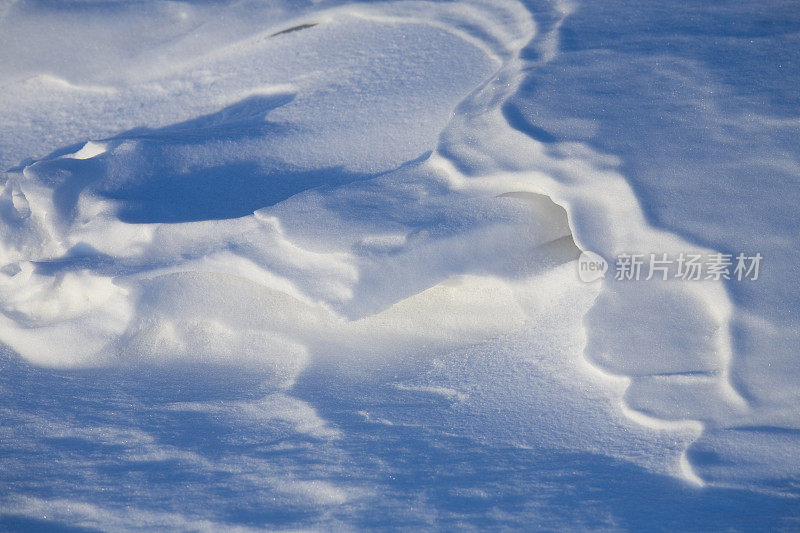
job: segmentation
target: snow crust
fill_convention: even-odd
[[[42,522],[101,528],[203,530],[300,527],[521,527],[536,519],[540,528],[787,527],[796,522],[800,455],[797,277],[797,136],[796,64],[760,64],[798,43],[790,7],[716,5],[668,18],[661,3],[644,3],[637,11],[615,2],[594,5],[505,1],[417,2],[18,2],[0,6],[0,187],[0,312],[2,432],[5,525],[21,527]],[[761,252],[766,257],[763,278],[749,284],[719,281],[580,282],[576,269],[581,249],[612,260],[619,253]],[[762,90],[738,73],[767,79]],[[189,488],[174,499],[176,482]],[[724,42],[711,50],[709,34]]]

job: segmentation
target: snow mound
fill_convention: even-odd
[[[764,493],[795,498],[800,474],[796,302],[774,270],[761,285],[736,285],[730,280],[624,282],[612,277],[584,284],[576,272],[582,250],[613,263],[620,253],[708,254],[754,244],[759,234],[778,228],[762,249],[787,273],[792,263],[780,250],[797,240],[786,215],[797,191],[788,191],[775,225],[761,211],[743,238],[724,213],[692,221],[706,204],[723,211],[743,200],[732,184],[722,192],[695,184],[706,160],[698,155],[664,181],[673,153],[643,161],[637,135],[614,133],[614,123],[640,127],[643,139],[662,131],[659,123],[630,125],[623,105],[613,106],[587,87],[599,78],[646,112],[652,95],[676,88],[678,74],[702,81],[698,58],[664,58],[664,71],[643,50],[629,63],[615,46],[599,51],[584,16],[604,7],[498,1],[349,3],[324,1],[300,8],[289,2],[77,3],[66,8],[21,1],[0,10],[0,47],[11,60],[0,66],[0,162],[7,170],[0,186],[0,340],[9,377],[0,383],[10,451],[41,448],[55,466],[47,473],[64,491],[55,498],[26,461],[6,461],[16,488],[0,500],[7,513],[116,529],[135,519],[144,527],[212,530],[234,526],[381,527],[369,513],[420,526],[521,526],[496,508],[515,500],[519,517],[543,516],[544,527],[614,528],[619,515],[634,521],[637,511],[606,495],[598,505],[592,478],[597,472],[607,493],[621,477],[634,500],[644,487],[721,510],[704,525],[723,528],[737,505],[754,510]],[[739,139],[778,128],[789,136],[799,127],[795,116],[749,119],[710,107],[714,132],[694,132],[721,158],[742,147],[724,140],[729,128]],[[152,465],[197,484],[187,499],[203,519],[190,518],[179,502],[165,503],[173,489],[144,475],[134,503],[119,507],[127,470]],[[588,511],[569,523],[543,494],[577,468]],[[65,439],[102,457],[125,456],[119,471],[105,472],[82,453],[63,452]],[[244,487],[242,520],[219,499]],[[777,521],[790,514],[785,500],[764,496]],[[517,467],[527,477],[476,481]],[[92,48],[61,36],[74,24]],[[798,167],[788,154],[778,170],[793,176]],[[644,63],[661,86],[637,76]],[[773,155],[792,152],[779,142],[767,146]],[[691,93],[715,94],[709,81]],[[701,496],[683,484],[711,486]],[[83,487],[65,480],[81,471]],[[664,519],[683,502],[670,500]],[[434,480],[419,496],[417,481]],[[700,141],[679,141],[686,152]]]

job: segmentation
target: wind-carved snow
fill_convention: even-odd
[[[150,29],[174,61],[108,33],[114,25],[100,12],[86,20],[127,68],[105,73],[98,63],[4,74],[2,112],[9,120],[0,133],[10,165],[0,197],[0,339],[8,348],[9,377],[2,385],[5,413],[21,438],[1,439],[15,453],[40,446],[62,466],[49,473],[63,489],[55,498],[22,461],[6,461],[15,489],[2,500],[6,513],[121,529],[134,519],[151,528],[216,529],[234,526],[378,526],[372,509],[407,524],[518,525],[535,515],[545,527],[563,526],[565,518],[541,496],[568,461],[581,461],[588,478],[624,471],[633,478],[631,502],[650,477],[790,493],[800,465],[791,457],[798,444],[788,387],[784,404],[762,407],[732,379],[737,308],[722,281],[580,282],[575,266],[580,250],[591,250],[610,260],[620,252],[707,253],[713,250],[652,224],[629,182],[624,157],[584,141],[560,139],[560,129],[593,132],[597,122],[568,115],[540,127],[526,106],[525,93],[561,54],[561,29],[580,5],[533,6],[497,1],[436,4],[424,2],[320,6],[305,13],[276,2],[270,20],[247,2],[228,6],[231,26],[219,25],[216,8],[184,5],[151,8],[180,25]],[[213,506],[160,502],[170,485],[151,481],[152,493],[122,507],[113,486],[146,462],[201,481],[191,502],[213,499]],[[453,479],[436,478],[447,461],[472,464],[487,477],[511,456],[527,477],[490,486],[456,466]],[[607,528],[637,512],[623,506],[610,511],[588,490],[586,513],[569,518],[572,525]],[[56,439],[70,439],[124,457],[122,471],[103,474],[81,453],[65,456]],[[753,509],[757,497],[710,492],[705,504]],[[497,518],[491,508],[521,490],[527,495],[516,517]],[[237,505],[249,520],[222,511],[221,492],[244,490]],[[725,464],[712,458],[736,455],[747,449],[752,464],[772,466],[763,476],[742,462]],[[29,6],[10,7],[4,18],[31,25]],[[86,478],[80,488],[63,481],[76,469]],[[695,493],[679,484],[670,489],[689,502]],[[51,431],[62,410],[68,413],[61,434]],[[434,479],[408,508],[410,498],[431,475]],[[447,507],[458,494],[469,509]],[[37,390],[32,401],[22,400],[25,386]],[[106,425],[79,416],[84,407]],[[723,512],[706,525],[729,524]],[[91,403],[99,395],[110,407]]]

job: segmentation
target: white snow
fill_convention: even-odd
[[[541,528],[686,527],[705,504],[701,529],[734,525],[747,512],[750,526],[790,524],[800,476],[800,390],[797,293],[798,106],[785,87],[798,75],[768,72],[763,96],[735,74],[760,72],[758,53],[729,58],[752,45],[778,54],[797,34],[772,17],[773,34],[748,25],[759,7],[710,6],[651,27],[665,15],[647,2],[639,12],[620,4],[495,1],[294,2],[19,2],[0,7],[0,225],[0,341],[3,347],[3,464],[9,489],[0,502],[6,516],[106,529],[377,528],[394,522],[410,528],[520,526],[537,517]],[[610,270],[601,282],[583,283],[576,271],[581,249],[610,261],[622,253],[763,253],[764,273],[758,281],[615,281]],[[645,505],[664,491],[677,494],[647,521]],[[50,463],[44,470],[30,462],[33,449]],[[717,30],[723,42],[712,50],[707,39]],[[569,484],[590,488],[570,497]],[[154,478],[146,463],[166,472]]]

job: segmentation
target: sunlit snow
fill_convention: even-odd
[[[0,0],[0,445],[0,529],[234,531],[299,529],[752,530],[800,528],[800,215],[800,9],[791,2],[725,2],[477,0],[432,1],[256,0]],[[680,276],[688,256],[731,259],[727,275]],[[632,256],[648,259],[640,276],[618,270]],[[596,277],[580,276],[581,260],[605,265]],[[737,257],[760,260],[759,269],[737,270]],[[672,266],[654,271],[657,256]]]

